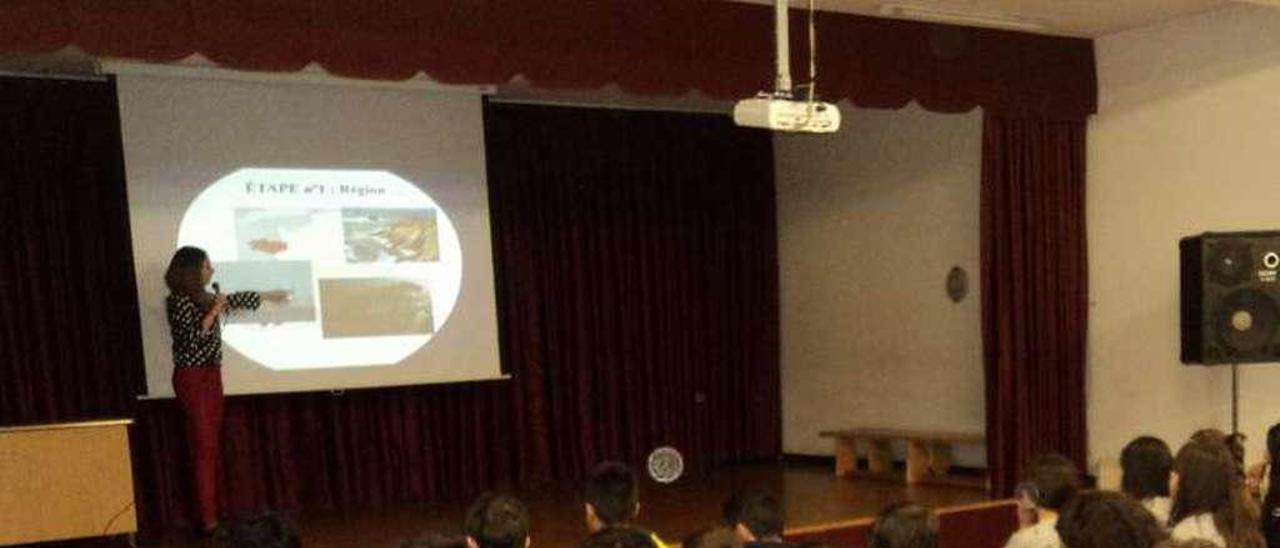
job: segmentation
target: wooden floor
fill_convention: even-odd
[[[639,523],[659,533],[665,539],[676,543],[687,534],[718,521],[723,501],[733,490],[745,487],[763,487],[781,495],[788,512],[788,527],[812,526],[871,516],[888,503],[908,498],[938,508],[988,501],[985,491],[973,488],[938,486],[904,486],[887,481],[838,479],[829,465],[758,465],[723,468],[703,477],[685,478],[673,485],[646,484],[642,487]],[[295,516],[306,548],[396,547],[400,541],[428,531],[457,535],[467,500],[406,505],[352,513]],[[577,486],[564,485],[516,494],[531,507],[533,545],[547,547],[575,547],[586,535],[580,495]],[[178,534],[166,538],[141,541],[142,546],[194,547],[207,545]]]

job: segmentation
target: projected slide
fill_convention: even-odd
[[[262,81],[259,76],[211,69],[194,74],[155,74],[149,66],[146,74],[117,75],[129,208],[148,396],[171,397],[174,359],[166,308],[165,270],[177,246],[192,245],[208,250],[221,291],[280,290],[290,295],[285,303],[264,302],[258,310],[229,312],[223,319],[222,381],[226,394],[256,394],[494,380],[503,378],[500,360],[481,95],[477,89],[438,93],[394,85],[372,87],[341,82]]]
[[[458,298],[462,277],[462,249],[448,214],[416,185],[388,171],[244,168],[213,181],[190,205],[180,223],[178,243],[205,248],[214,264],[214,278],[223,292],[280,290],[289,293],[287,302],[265,303],[257,311],[235,311],[228,316],[223,335],[225,343],[262,366],[279,371],[396,364],[428,343],[447,321]]]

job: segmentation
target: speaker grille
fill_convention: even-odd
[[[1210,280],[1214,283],[1227,287],[1233,287],[1249,280],[1253,269],[1253,261],[1251,247],[1247,241],[1231,240],[1224,240],[1211,243],[1208,247],[1206,267]]]
[[[1280,311],[1275,300],[1260,291],[1246,288],[1234,291],[1225,296],[1216,308],[1211,329],[1225,359],[1229,360],[1235,357],[1266,351],[1277,336],[1277,325],[1280,320]]]

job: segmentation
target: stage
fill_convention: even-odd
[[[727,467],[696,477],[687,477],[670,486],[646,481],[642,487],[639,523],[658,532],[665,539],[674,543],[695,530],[718,522],[723,501],[734,489],[756,486],[768,488],[782,497],[788,513],[788,530],[810,531],[873,516],[883,505],[908,498],[939,509],[970,506],[989,501],[985,491],[976,488],[943,486],[907,486],[885,481],[836,478],[829,462],[782,465],[771,464]],[[468,500],[409,504],[342,514],[337,513],[294,516],[306,548],[396,547],[400,541],[428,531],[457,535]],[[553,485],[542,489],[517,493],[531,508],[533,545],[545,547],[575,547],[585,536],[581,498],[575,485]],[[208,545],[181,534],[172,534],[160,539],[142,539],[141,546],[195,547]]]

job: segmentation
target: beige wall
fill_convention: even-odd
[[[1208,230],[1280,229],[1280,9],[1236,6],[1096,40],[1101,108],[1089,126],[1087,200],[1091,289],[1089,395],[1090,450],[1094,460],[1114,458],[1126,441],[1143,432],[1161,436],[1177,447],[1193,429],[1206,426],[1230,428],[1230,370],[1182,366],[1179,361],[1177,239]],[[1241,429],[1250,436],[1250,459],[1260,455],[1266,426],[1280,419],[1280,368],[1275,365],[1242,365]]]
[[[816,435],[822,429],[864,426],[984,431],[984,408],[978,266],[979,194],[981,114],[976,111],[961,115],[932,114],[914,105],[898,111],[860,110],[843,103],[844,127],[834,136],[776,136],[775,141],[780,264],[781,340],[784,448],[787,453],[832,455],[831,442]],[[949,301],[944,288],[946,273],[956,264],[969,271],[972,293],[959,304]],[[984,453],[980,448],[957,455],[961,463],[980,464]]]

